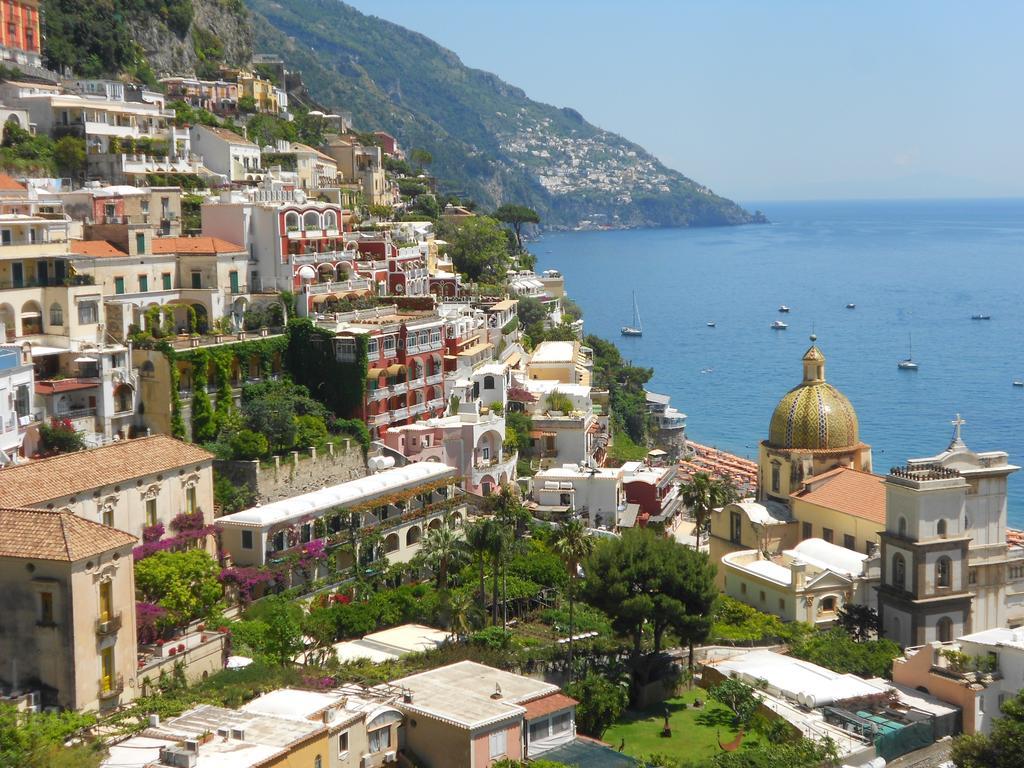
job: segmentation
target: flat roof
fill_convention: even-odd
[[[242,711],[263,715],[304,720],[327,708],[338,705],[344,698],[341,694],[284,688],[265,693],[240,707]]]
[[[386,470],[361,478],[217,518],[218,525],[260,526],[264,527],[290,521],[331,508],[347,506],[404,488],[418,485],[442,478],[456,476],[455,468],[436,462],[416,462],[403,467]]]
[[[560,691],[557,686],[474,662],[464,661],[392,681],[391,685],[406,688],[412,693],[412,703],[399,705],[403,708],[437,718],[464,728],[473,729],[525,715],[526,710],[521,704]]]
[[[714,663],[712,666],[727,676],[738,675],[753,683],[759,680],[765,680],[785,696],[811,708],[816,708],[849,698],[877,694],[886,690],[886,686],[874,685],[852,674],[842,674],[806,661],[765,650],[756,650]]]
[[[959,640],[981,645],[1002,646],[1024,649],[1024,628],[1013,629],[1002,627],[998,627],[962,636]]]
[[[364,636],[363,640],[384,646],[386,650],[394,649],[402,654],[421,652],[436,649],[453,638],[450,632],[419,624],[405,624],[369,634]]]
[[[535,348],[531,359],[531,363],[571,363],[575,362],[576,356],[576,342],[566,341],[544,341]]]
[[[337,643],[333,646],[336,657],[341,664],[364,660],[380,663],[399,659],[399,653],[386,651],[378,647],[366,643],[362,640],[351,640]]]

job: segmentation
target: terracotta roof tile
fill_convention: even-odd
[[[844,467],[839,467],[816,477],[810,478],[806,488],[791,495],[792,498],[803,500],[813,504],[884,525],[886,517],[886,497],[883,477],[873,474]]]
[[[47,395],[71,391],[75,391],[94,388],[99,386],[99,381],[94,379],[85,379],[71,378],[48,381],[39,381],[35,382],[35,390],[36,394]]]
[[[71,513],[40,510],[0,508],[0,529],[5,533],[0,539],[0,557],[8,557],[73,562],[111,550],[136,544],[137,538],[125,532],[79,517]]]
[[[105,258],[112,257],[126,257],[128,254],[115,247],[110,243],[104,240],[72,240],[69,245],[71,252],[75,254],[93,257]]]
[[[227,142],[255,146],[257,145],[235,132],[228,129],[204,125],[200,127],[212,133]]]
[[[121,441],[90,450],[56,456],[0,469],[0,504],[11,507],[23,507],[39,505],[53,499],[64,498],[84,491],[211,460],[213,455],[199,447],[162,434],[149,437]]]
[[[244,247],[216,237],[202,236],[198,237],[176,237],[154,238],[152,242],[152,249],[154,254],[176,254],[193,253],[208,254],[245,252]]]
[[[522,704],[526,710],[525,719],[530,720],[562,710],[569,708],[578,704],[576,700],[560,692],[556,692]]]
[[[26,190],[27,187],[16,179],[7,174],[0,173],[0,190]]]

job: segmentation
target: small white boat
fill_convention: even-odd
[[[781,313],[789,313],[790,311],[790,307],[784,304],[779,306],[778,311]]]
[[[973,320],[990,320],[991,316],[989,314],[981,313],[973,314],[971,318]]]
[[[787,324],[780,320],[776,320],[771,323],[770,328],[777,330],[783,330],[788,328]]]
[[[633,324],[621,327],[621,335],[625,336],[638,337],[643,335],[642,325],[636,300],[635,291],[633,293]]]
[[[908,357],[899,361],[897,365],[900,370],[911,370],[915,371],[918,370],[918,365],[912,358],[912,336],[908,335]]]
[[[852,303],[847,303],[846,306],[847,309],[854,309],[856,308],[856,304]]]
[[[1015,387],[1024,387],[1024,380],[1016,379],[1011,383]]]
[[[708,321],[706,324],[707,327],[711,327],[712,328],[716,327],[716,322],[714,321]]]

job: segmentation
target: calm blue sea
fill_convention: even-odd
[[[876,471],[945,449],[955,413],[963,414],[965,441],[975,450],[1006,450],[1014,464],[1024,464],[1024,389],[1011,386],[1024,371],[1024,200],[753,203],[775,223],[766,226],[561,233],[547,235],[532,245],[540,269],[557,268],[565,274],[568,292],[583,307],[587,331],[613,340],[632,363],[655,368],[651,388],[672,395],[673,404],[687,414],[691,438],[754,459],[777,400],[801,379],[801,357],[813,328],[826,358],[826,377],[850,398],[859,415],[861,439],[872,445]],[[1024,528],[1024,470],[1011,477],[1009,524]],[[618,329],[631,321],[631,291],[636,290],[644,331],[643,338],[622,338]],[[899,371],[897,361],[907,355],[910,335],[918,372]],[[790,324],[784,332],[768,328],[778,318]],[[990,313],[990,321],[971,321],[973,313]],[[780,303],[792,307],[788,316],[777,312]]]

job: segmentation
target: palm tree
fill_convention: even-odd
[[[443,591],[448,589],[448,579],[450,565],[456,558],[460,550],[460,541],[456,532],[445,522],[439,527],[429,531],[424,541],[422,549],[426,562],[436,570],[437,588]]]
[[[687,507],[693,512],[695,520],[695,536],[699,539],[701,533],[707,525],[711,511],[721,507],[735,500],[737,494],[731,482],[722,478],[712,478],[708,473],[700,472],[693,475],[690,482],[683,485],[682,490],[682,498]]]
[[[485,569],[490,550],[490,541],[491,535],[490,520],[485,520],[465,526],[465,547],[476,562],[479,572],[479,584],[480,606],[481,613],[486,612],[486,598]]]
[[[470,634],[474,626],[474,619],[479,615],[477,607],[474,603],[473,596],[469,590],[461,589],[450,593],[448,606],[449,610],[449,629],[455,636],[456,640],[460,640]]]
[[[574,608],[576,584],[579,566],[593,551],[594,543],[582,521],[574,517],[562,522],[553,544],[554,551],[564,560],[569,572],[568,596],[569,606],[569,653],[568,657],[569,681],[572,683],[574,647]]]
[[[492,562],[492,625],[497,625],[499,616],[500,605],[499,584],[500,575],[503,564],[509,554],[512,544],[509,530],[496,519],[490,519],[485,522],[488,533],[488,540],[489,550]]]

